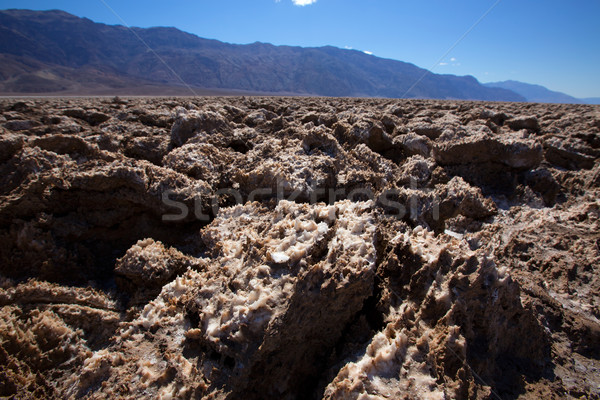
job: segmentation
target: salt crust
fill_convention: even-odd
[[[134,377],[129,388],[137,393],[150,393],[157,398],[168,399],[185,397],[191,388],[182,383],[188,380],[210,379],[212,368],[219,366],[216,361],[206,360],[196,366],[181,353],[190,340],[209,346],[216,353],[234,358],[237,369],[249,363],[268,326],[286,312],[296,284],[310,268],[321,268],[324,273],[334,273],[339,287],[344,287],[354,280],[354,276],[367,270],[374,274],[375,263],[373,203],[344,201],[329,205],[310,205],[281,201],[274,210],[267,210],[256,202],[223,209],[212,224],[203,230],[202,236],[213,252],[210,259],[205,259],[206,269],[199,271],[189,269],[163,288],[159,296],[146,305],[137,319],[123,326],[111,351],[104,349],[93,354],[84,364],[81,381],[73,383],[74,393],[102,375],[110,382],[126,371]],[[176,376],[170,384],[155,385],[173,372]],[[198,324],[193,324],[186,314],[197,311]],[[134,245],[144,249],[154,244],[142,241]],[[321,261],[311,259],[324,249],[325,253]],[[337,263],[337,258],[344,256],[344,263]],[[148,336],[155,337],[157,341],[148,341]]]
[[[325,392],[324,399],[382,399],[410,397],[416,399],[437,400],[456,397],[453,386],[448,383],[444,386],[439,384],[439,378],[433,372],[435,368],[425,349],[440,341],[446,344],[438,351],[445,352],[447,347],[451,347],[454,354],[466,359],[466,342],[459,326],[452,324],[453,301],[460,293],[451,293],[449,285],[452,276],[460,276],[464,271],[449,271],[445,273],[438,271],[425,297],[433,300],[431,304],[437,304],[448,311],[442,321],[448,319],[448,326],[440,333],[441,325],[433,326],[425,322],[420,315],[426,311],[426,305],[405,301],[395,307],[391,307],[386,318],[387,324],[384,329],[373,337],[362,356],[355,361],[347,363],[339,372],[337,376],[328,386]],[[435,268],[442,254],[462,255],[464,257],[483,256],[469,249],[465,242],[451,235],[437,237],[431,232],[417,225],[414,229],[399,233],[391,240],[391,244],[398,244],[409,247],[411,253],[419,256],[423,263],[423,269]],[[479,268],[489,274],[494,275],[495,285],[494,295],[498,297],[498,290],[509,284],[510,278],[505,269],[498,270],[494,265],[487,262],[483,257]],[[407,325],[404,321],[413,321],[414,325]]]

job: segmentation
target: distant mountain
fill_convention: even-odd
[[[472,99],[498,101],[525,101],[523,97],[509,90],[483,86],[472,76],[440,75],[429,73],[407,94],[408,89],[427,72],[412,64],[368,55],[363,52],[332,47],[304,48],[257,43],[246,45],[236,45],[205,39],[171,28],[129,28],[101,24],[60,11],[0,10],[0,93],[41,93],[79,90],[85,92],[99,88],[122,88],[155,85],[183,87],[180,78],[194,88],[205,88],[254,92],[336,96],[409,97],[451,99]]]
[[[543,86],[531,84],[510,80],[506,81],[500,82],[483,83],[488,87],[507,89],[517,93],[526,98],[528,102],[545,103],[573,103],[571,104],[587,103],[586,99],[579,99],[560,92],[552,91]]]
[[[600,105],[600,97],[596,97],[594,98],[584,98],[579,100],[581,100],[585,103],[587,104],[591,104]]]

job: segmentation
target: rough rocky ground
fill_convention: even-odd
[[[62,99],[0,100],[0,396],[12,398],[401,399],[505,399],[600,398],[600,163],[600,108],[594,106],[425,101],[289,98],[76,98]]]

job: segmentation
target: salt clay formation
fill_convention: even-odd
[[[600,398],[600,110],[597,106],[397,100],[232,97],[228,98],[0,99],[0,397],[23,399],[525,399]]]

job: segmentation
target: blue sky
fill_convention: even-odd
[[[318,46],[329,45],[371,52],[377,56],[410,62],[438,73],[474,76],[482,82],[512,79],[537,84],[578,97],[600,97],[600,0],[590,0],[478,0],[184,0],[122,0],[1,0],[1,8],[61,9],[76,15],[109,24],[121,24],[120,20],[104,5],[104,1],[129,25],[142,27],[159,26],[173,26],[202,37],[237,43],[267,42],[280,45]],[[496,3],[491,12],[440,62],[441,57]]]

